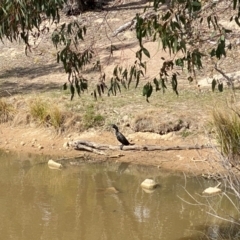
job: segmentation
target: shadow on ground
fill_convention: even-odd
[[[50,91],[58,89],[60,90],[62,86],[62,81],[58,83],[55,78],[53,83],[50,78],[48,80],[48,75],[55,73],[59,73],[62,68],[56,64],[48,64],[50,65],[37,66],[19,67],[15,67],[9,70],[3,71],[0,74],[0,86],[1,88],[0,93],[0,97],[5,97],[14,95],[19,94],[26,94],[30,92],[43,92]],[[36,80],[35,78],[41,77],[46,76],[45,79]],[[62,72],[63,76],[66,74]]]
[[[19,85],[19,83],[17,82],[10,82],[4,81],[6,82],[0,83],[0,89],[1,87],[0,93],[0,97],[6,97],[13,96],[19,94],[28,94],[32,92],[37,93],[46,92],[56,90],[58,89],[61,90],[62,86],[61,82],[60,84],[51,82],[47,83],[36,83],[38,82],[30,83],[26,83],[23,85]]]
[[[30,65],[26,67],[23,67],[17,66],[11,69],[9,69],[0,73],[0,80],[3,79],[7,80],[7,78],[15,77],[16,78],[21,78],[26,77],[30,79],[47,75],[51,74],[54,72],[59,72],[62,68],[62,67],[56,64],[51,64],[47,65],[43,65],[35,66]]]

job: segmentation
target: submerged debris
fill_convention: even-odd
[[[63,167],[62,164],[56,162],[52,160],[49,160],[48,163],[48,167],[51,169],[61,169]]]

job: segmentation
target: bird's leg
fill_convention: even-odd
[[[123,145],[120,145],[120,150],[123,150]]]

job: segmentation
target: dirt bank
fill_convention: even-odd
[[[82,151],[78,151],[71,148],[67,148],[63,145],[69,141],[78,139],[92,141],[101,144],[119,145],[112,132],[97,132],[93,130],[79,134],[74,133],[72,134],[58,136],[52,132],[45,129],[27,128],[13,128],[7,125],[0,125],[0,148],[10,151],[29,152],[29,153],[49,155],[52,159],[56,160],[62,158],[70,158],[74,157],[85,156],[96,161],[125,162],[129,162],[133,164],[150,165],[167,170],[180,171],[192,174],[201,174],[214,175],[223,169],[218,161],[216,161],[214,155],[215,155],[214,151],[210,149],[192,150],[164,151],[124,151],[119,150],[115,151],[108,151],[106,156],[102,156],[92,153]],[[173,133],[163,137],[150,133],[134,133],[127,136],[131,141],[139,145],[148,145],[152,144],[162,146],[180,146],[185,145],[193,146],[194,142],[200,144],[206,144],[207,139],[199,138],[184,140]]]

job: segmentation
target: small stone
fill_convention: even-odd
[[[152,179],[146,179],[141,183],[141,187],[147,189],[153,189],[157,187],[159,185]]]
[[[21,141],[20,145],[21,143],[21,146],[23,146],[25,145],[25,142]]]
[[[210,187],[206,189],[202,192],[204,193],[202,194],[213,195],[223,192],[222,191],[220,188],[216,187]]]
[[[44,148],[43,146],[39,145],[38,148],[40,150]]]
[[[48,161],[48,167],[51,169],[61,169],[63,167],[62,164],[56,162],[51,159]]]
[[[63,144],[63,148],[68,149],[69,148],[69,144],[70,143],[66,142]]]

